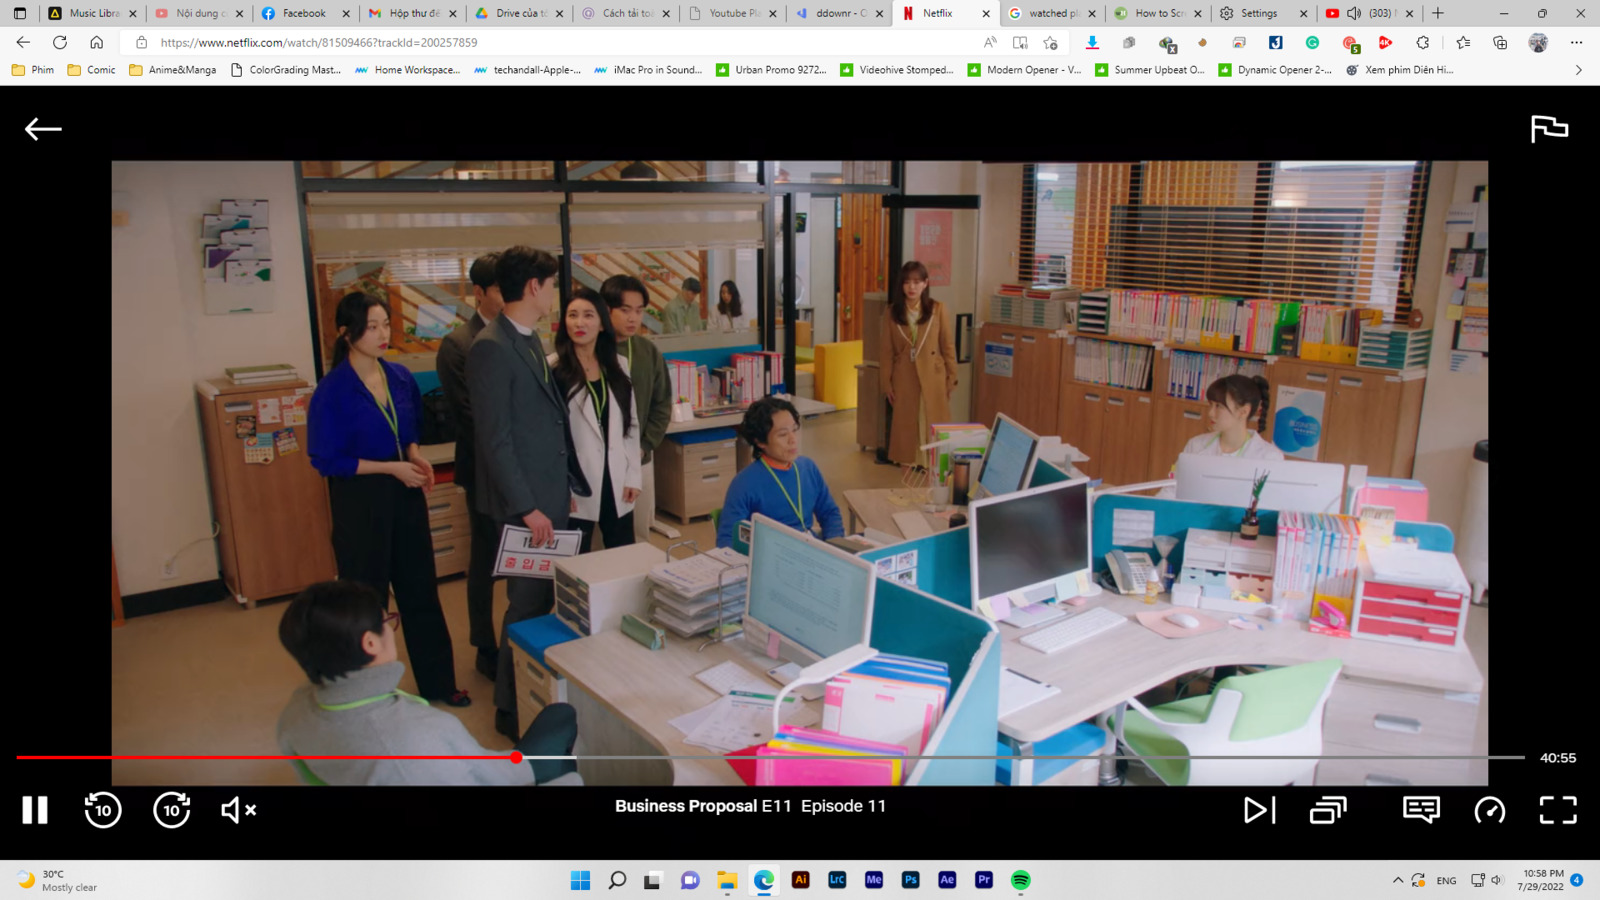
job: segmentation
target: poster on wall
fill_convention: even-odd
[[[1273,442],[1287,457],[1317,461],[1325,419],[1325,392],[1281,385],[1277,391],[1276,405],[1277,411],[1273,424]]]
[[[918,210],[915,217],[915,259],[923,263],[929,271],[929,287],[950,286],[952,249],[953,210]]]
[[[1010,378],[1012,374],[1014,349],[1011,344],[991,343],[985,343],[984,364],[984,374]]]

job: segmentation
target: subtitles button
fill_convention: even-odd
[[[1403,810],[1402,817],[1406,819],[1420,819],[1431,824],[1441,816],[1441,798],[1437,796],[1405,796],[1403,800]]]

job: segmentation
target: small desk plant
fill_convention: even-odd
[[[1255,475],[1253,483],[1251,502],[1241,522],[1240,529],[1241,539],[1254,541],[1259,537],[1259,522],[1257,514],[1257,509],[1261,493],[1268,479],[1269,472]]]

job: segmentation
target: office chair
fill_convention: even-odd
[[[1115,732],[1119,745],[1143,757],[1265,756],[1316,757],[1322,752],[1322,719],[1325,705],[1343,661],[1331,659],[1223,679],[1212,694],[1172,702],[1151,709],[1131,698],[1127,704],[1133,708],[1117,715]],[[1168,786],[1273,785],[1309,783],[1315,774],[1316,758],[1292,759],[1143,759],[1144,763]]]

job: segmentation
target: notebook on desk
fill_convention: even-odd
[[[908,540],[932,536],[934,532],[921,512],[907,511],[895,513],[893,517],[903,536]]]

